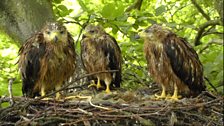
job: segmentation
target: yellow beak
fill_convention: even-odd
[[[54,42],[58,42],[59,38],[58,40],[59,33],[57,32],[51,32],[50,39]]]
[[[141,31],[139,34],[139,35],[141,38],[145,38],[147,35],[148,34],[144,32],[146,31]]]
[[[83,34],[83,37],[89,37],[93,36],[89,33],[87,32]]]

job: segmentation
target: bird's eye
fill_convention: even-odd
[[[91,33],[92,33],[96,32],[93,30],[88,31]]]
[[[64,31],[60,31],[60,34],[64,34]]]
[[[50,31],[46,31],[46,32],[49,36],[50,32]]]

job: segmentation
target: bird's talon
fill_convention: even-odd
[[[155,94],[156,99],[163,99],[167,97],[164,95],[159,95]]]
[[[53,100],[53,98],[46,97],[42,99],[40,99],[45,101],[52,100]]]
[[[97,89],[99,89],[103,87],[99,84],[96,85]]]
[[[178,101],[180,97],[181,98],[183,96],[180,95],[178,96],[174,96],[166,97],[166,100],[169,100]]]
[[[112,92],[108,89],[107,89],[104,91],[108,94],[110,94]]]
[[[62,97],[60,96],[56,96],[56,98],[54,98],[58,101],[60,101],[61,98],[62,100]]]
[[[95,84],[91,84],[87,86],[89,87],[87,88],[93,87],[97,87],[97,85]]]
[[[96,85],[94,80],[91,80],[91,82],[88,86],[88,88],[93,87],[97,87],[97,83]]]

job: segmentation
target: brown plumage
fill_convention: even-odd
[[[144,51],[147,62],[150,75],[152,76],[156,83],[161,84],[163,89],[161,95],[157,98],[167,98],[166,91],[169,90],[173,90],[173,96],[170,98],[177,100],[179,96],[178,97],[178,93],[182,93],[191,96],[195,96],[205,90],[205,86],[203,78],[203,68],[201,63],[196,52],[186,40],[177,36],[177,35],[166,29],[160,26],[155,24],[148,28],[143,32],[139,35],[144,39]]]
[[[90,79],[97,79],[97,86],[95,83],[89,86],[95,85],[98,89],[101,87],[100,81],[104,81],[106,85],[106,90],[105,90],[108,94],[110,91],[110,87],[112,82],[116,87],[119,87],[121,82],[121,62],[122,60],[121,55],[121,51],[115,39],[104,31],[104,30],[101,26],[88,25],[85,29],[86,34],[85,32],[81,41],[81,56],[84,67],[88,74],[89,73],[111,70],[118,70],[118,72],[112,73],[103,73],[97,74]]]
[[[64,81],[70,77],[74,73],[75,67],[75,57],[76,55],[74,46],[73,39],[70,34],[62,24],[53,22],[45,25],[41,31],[35,34],[26,40],[25,44],[20,48],[19,53],[19,58],[18,65],[20,72],[22,76],[22,91],[25,96],[30,97],[34,97],[40,94],[43,96],[49,91],[54,89],[59,90]],[[56,95],[56,99],[59,99],[60,95],[58,92]]]

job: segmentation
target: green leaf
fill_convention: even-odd
[[[89,11],[84,2],[82,1],[84,0],[77,0],[79,4],[83,10],[89,12]]]
[[[63,12],[67,12],[68,11],[67,7],[63,5],[59,5],[57,8],[61,11]]]
[[[123,15],[125,7],[125,6],[122,5],[124,4],[120,4],[116,7],[115,5],[115,12],[113,13],[114,15],[114,17],[118,17]]]
[[[154,15],[158,16],[165,12],[166,11],[166,7],[163,5],[159,6],[161,7],[156,8],[156,11],[155,9],[156,14]]]
[[[152,24],[156,24],[157,22],[155,20],[149,19],[147,21]]]
[[[111,3],[106,5],[103,7],[103,8],[101,13],[103,17],[109,19],[113,20],[115,18],[114,14],[115,10],[115,4]]]
[[[109,3],[105,5],[102,10],[101,13],[103,17],[108,19],[112,20],[118,17],[123,16],[124,12],[125,6],[122,5],[124,4],[116,5],[114,4],[116,3]],[[128,18],[126,17],[125,17],[126,19]]]
[[[136,31],[139,27],[139,25],[135,23],[135,24],[132,25],[135,30],[136,28]]]
[[[220,81],[220,82],[223,81],[223,70],[221,71],[217,74],[216,79]]]
[[[58,4],[59,4],[63,1],[61,0],[53,0],[53,3]]]
[[[112,29],[112,33],[115,34],[118,32],[118,28],[117,27],[113,27]]]

